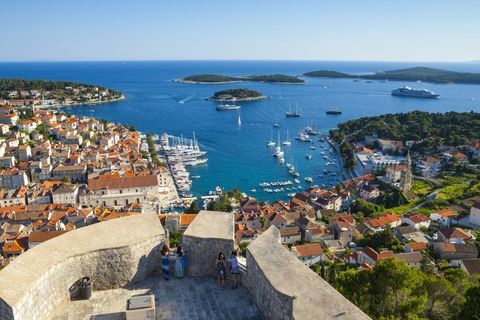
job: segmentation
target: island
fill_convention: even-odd
[[[0,79],[0,103],[8,104],[14,106],[21,106],[34,105],[50,107],[59,106],[67,106],[87,104],[91,104],[106,103],[125,99],[125,97],[121,92],[100,86],[66,81],[32,80],[27,79]]]
[[[253,101],[267,98],[267,96],[264,96],[261,92],[253,90],[242,88],[236,89],[229,89],[215,92],[213,96],[206,99],[212,101],[226,102],[245,101]]]
[[[355,75],[336,71],[326,70],[315,71],[304,73],[304,76],[312,77],[344,78],[389,81],[417,81],[433,83],[439,83],[443,84],[450,83],[475,84],[480,84],[480,73],[458,72],[426,67],[415,67],[411,68],[402,69],[378,72],[371,74]]]
[[[260,82],[280,84],[303,84],[306,82],[304,80],[296,76],[293,76],[281,74],[275,74],[244,76],[227,76],[215,74],[200,74],[188,76],[184,78],[175,80],[177,82],[182,83],[205,84],[219,84],[233,82]]]

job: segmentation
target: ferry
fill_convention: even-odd
[[[417,89],[406,86],[399,88],[392,91],[391,94],[393,96],[411,97],[420,98],[430,98],[434,99],[439,97],[439,94],[437,94],[429,90],[425,89]]]
[[[237,110],[241,108],[241,106],[235,105],[223,104],[216,106],[216,110],[221,111],[233,110]]]

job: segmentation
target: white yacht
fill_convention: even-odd
[[[237,110],[241,108],[241,106],[235,105],[223,104],[216,106],[216,110],[221,111],[233,110]]]
[[[267,146],[270,147],[274,147],[275,145],[275,143],[273,139],[273,128],[271,132],[271,137],[269,141],[267,142]]]

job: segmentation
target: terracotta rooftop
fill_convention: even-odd
[[[107,179],[88,179],[88,185],[91,190],[98,190],[110,188],[110,189],[114,189],[131,188],[137,187],[158,186],[158,181],[157,176],[153,175],[148,175],[146,176],[141,176],[123,177]]]
[[[312,244],[307,244],[294,246],[291,248],[299,253],[297,254],[301,257],[306,256],[321,255],[323,252],[323,250],[319,243],[316,243]]]

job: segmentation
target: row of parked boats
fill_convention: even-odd
[[[206,163],[209,159],[205,157],[206,151],[201,150],[196,139],[194,131],[193,134],[193,138],[189,139],[182,136],[177,137],[166,134],[161,135],[160,142],[161,149],[165,156],[174,180],[178,191],[184,195],[190,191],[192,182],[187,167],[194,166]],[[193,176],[192,179],[197,179],[201,176]]]

